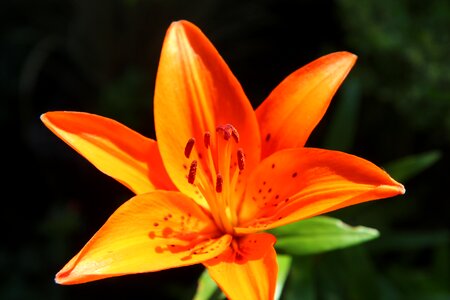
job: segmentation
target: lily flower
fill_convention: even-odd
[[[55,281],[60,284],[77,284],[115,276],[155,271],[203,263],[213,279],[229,299],[273,299],[276,285],[277,269],[275,237],[266,230],[367,201],[395,196],[405,192],[404,187],[371,162],[343,152],[304,147],[309,135],[323,116],[334,94],[356,61],[356,56],[347,52],[338,52],[323,56],[291,74],[277,86],[257,109],[253,109],[241,86],[210,41],[194,24],[184,20],[172,23],[165,36],[155,83],[154,106],[156,141],[143,136],[116,121],[89,113],[59,111],[44,113],[40,118],[48,128],[101,171],[128,187],[136,195],[119,207],[79,252],[57,273]]]

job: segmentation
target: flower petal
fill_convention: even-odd
[[[43,123],[54,133],[101,171],[122,183],[135,193],[139,194],[158,189],[174,190],[175,189],[163,166],[157,143],[153,140],[147,138],[119,123],[111,119],[92,114],[77,112],[47,112],[40,117]]]
[[[309,136],[324,114],[333,96],[356,61],[356,56],[347,52],[337,52],[322,57],[297,70],[280,83],[257,109],[256,113],[259,123],[262,141],[262,159],[279,150],[304,146]]]
[[[272,300],[274,296],[278,269],[276,257],[276,253],[273,247],[275,241],[275,237],[266,233],[252,234],[243,237],[236,241],[232,241],[237,245],[230,248],[217,258],[203,264],[207,267],[210,275],[216,282],[229,299],[264,300]]]
[[[216,128],[221,125],[230,124],[236,128],[240,136],[239,147],[242,147],[246,155],[246,166],[253,167],[260,159],[260,140],[258,126],[254,112],[241,86],[215,48],[199,29],[187,21],[172,22],[165,38],[162,51],[157,75],[154,102],[156,135],[165,167],[176,186],[184,193],[189,195],[200,203],[204,202],[195,187],[188,183],[187,177],[190,163],[194,159],[198,160],[197,177],[203,177],[204,181],[212,185],[216,174],[209,174],[207,168],[201,167],[207,165],[207,156],[204,142],[204,132],[211,132],[211,144],[216,144]],[[195,138],[196,142],[190,159],[185,157],[184,150],[189,138]]]
[[[150,193],[137,195],[117,209],[107,221],[76,256],[56,275],[56,282],[62,284],[76,284],[110,277],[137,273],[148,272],[200,263],[219,255],[230,246],[231,236],[221,234],[211,220],[209,214],[205,213],[194,201],[179,192],[156,191]]]
[[[389,197],[404,193],[404,187],[393,179],[385,172],[367,160],[343,152],[309,148],[298,148],[280,151],[265,159],[255,171],[249,179],[249,184],[240,214],[240,227],[250,227],[235,229],[238,234],[258,231],[276,227],[351,205],[367,201]]]

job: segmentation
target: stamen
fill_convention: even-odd
[[[195,138],[190,138],[187,143],[185,147],[184,153],[186,158],[189,158],[195,143]]]
[[[218,126],[216,129],[217,134],[218,133],[222,133],[223,134],[223,138],[227,141],[230,139],[231,135],[231,133],[230,132],[226,130],[225,125],[221,126]]]
[[[217,127],[216,130],[217,133],[222,133],[225,140],[228,141],[232,136],[236,143],[240,142],[239,141],[239,134],[235,127],[233,125],[229,124],[225,124]]]
[[[195,180],[197,168],[197,160],[193,160],[190,166],[188,177],[188,182],[191,184],[193,184]]]
[[[207,131],[206,133],[205,131],[204,138],[204,144],[206,149],[208,149],[210,145],[211,141],[211,133]]]
[[[231,125],[230,124],[232,132],[231,133],[236,143],[240,142],[239,141],[239,134],[237,130]]]
[[[217,193],[221,193],[223,188],[223,179],[221,174],[219,174],[221,173],[217,174],[216,187],[216,191]]]
[[[239,148],[237,151],[237,158],[238,166],[240,171],[244,170],[245,166],[245,155],[242,148]]]

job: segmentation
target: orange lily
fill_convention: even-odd
[[[375,165],[359,157],[336,151],[304,147],[306,140],[325,112],[334,94],[356,61],[356,56],[347,52],[337,52],[324,56],[301,68],[281,82],[255,112],[240,85],[212,44],[196,26],[186,21],[171,23],[164,41],[157,76],[154,99],[155,126],[157,142],[141,135],[113,120],[92,114],[77,112],[47,112],[40,117],[46,126],[103,172],[125,185],[137,195],[119,207],[76,256],[71,259],[56,276],[56,283],[75,284],[121,275],[155,271],[201,263],[207,268],[211,276],[230,299],[273,299],[276,284],[277,268],[274,236],[263,231],[361,202],[389,197],[404,193],[404,187]]]

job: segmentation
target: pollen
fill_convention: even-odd
[[[193,184],[195,180],[197,169],[197,160],[193,160],[191,164],[189,170],[188,178],[188,182],[191,184]]]
[[[237,158],[239,170],[244,170],[245,166],[245,155],[242,148],[239,148],[237,151]]]
[[[193,148],[195,144],[195,138],[190,138],[187,143],[185,147],[185,149],[184,153],[186,158],[189,158],[191,154]]]
[[[217,174],[216,185],[216,191],[217,193],[221,193],[223,188],[223,178],[221,174],[219,174],[221,173]]]
[[[223,135],[223,138],[227,141],[232,137],[235,141],[237,144],[239,141],[239,134],[235,127],[233,125],[229,124],[225,124],[225,125],[218,126],[216,129],[216,132]]]
[[[211,140],[211,133],[209,132],[205,132],[204,137],[204,145],[207,150],[210,146]]]

